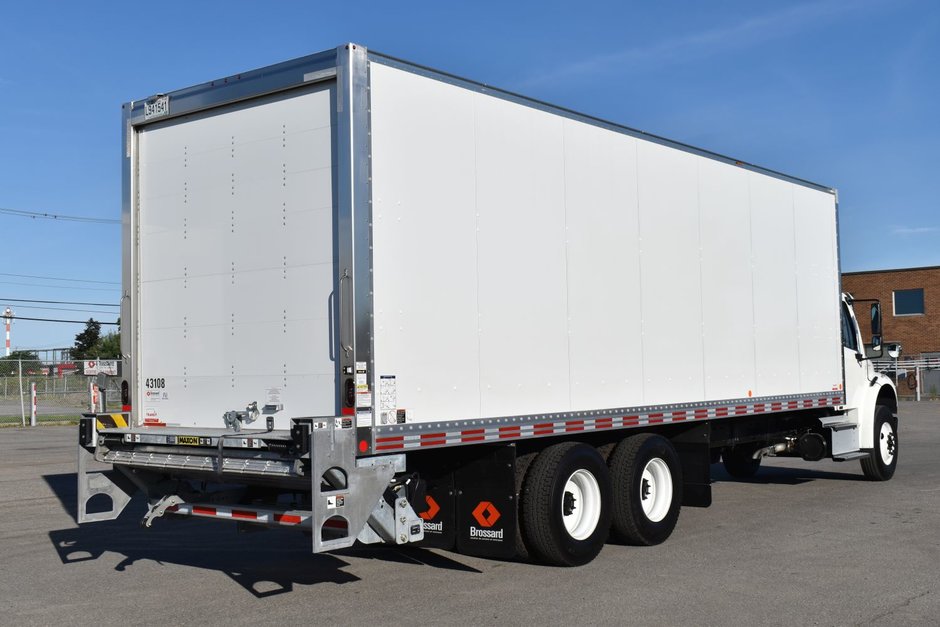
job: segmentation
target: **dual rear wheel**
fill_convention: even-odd
[[[625,439],[616,446],[606,463],[598,450],[584,443],[566,442],[551,446],[539,453],[526,472],[520,491],[519,513],[522,538],[528,553],[549,564],[569,566],[583,565],[596,557],[609,537],[628,544],[651,545],[663,542],[674,529],[680,509],[682,477],[678,456],[668,440],[655,434],[639,434]]]

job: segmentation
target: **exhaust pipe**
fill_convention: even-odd
[[[798,438],[793,437],[787,437],[786,442],[775,444],[761,448],[754,452],[751,458],[758,460],[766,456],[774,456],[780,454],[798,453],[805,461],[818,461],[825,457],[827,450],[827,444],[825,439],[821,434],[809,432],[802,435]]]
[[[787,452],[791,450],[791,442],[789,442],[776,444],[759,449],[753,454],[752,459],[758,460],[763,457]]]

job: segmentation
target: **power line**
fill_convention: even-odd
[[[117,219],[97,218],[92,217],[57,214],[42,212],[34,212],[0,207],[0,213],[22,217],[58,220],[61,221],[67,221],[91,223],[112,224],[120,224],[121,221]]]
[[[91,306],[99,306],[120,307],[120,304],[104,303],[81,302],[71,301],[39,300],[31,299],[4,298],[0,298],[0,302],[25,302],[32,303],[55,304],[84,305]]]
[[[116,287],[112,288],[79,287],[75,286],[46,285],[42,285],[33,283],[25,283],[5,281],[0,281],[0,284],[35,287],[39,287],[59,289],[85,290],[88,291],[118,291],[121,289]]]
[[[47,307],[31,305],[17,305],[17,309],[36,309],[43,310],[66,311],[72,312],[95,313],[99,314],[112,315],[117,312],[97,310],[71,308],[51,307]]]
[[[0,273],[0,276],[16,277],[21,278],[27,278],[62,281],[90,283],[99,284],[120,285],[120,282],[70,278],[20,274],[6,273]]]
[[[65,323],[86,324],[88,320],[69,320],[57,319],[35,318],[30,317],[12,316],[14,321],[20,320]],[[119,323],[115,322],[104,322],[95,320],[98,324],[105,325],[119,326]]]

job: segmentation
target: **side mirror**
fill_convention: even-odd
[[[901,345],[897,343],[887,345],[887,350],[888,354],[892,359],[896,359],[900,356],[902,349]]]
[[[871,350],[876,353],[882,353],[882,337],[879,335],[873,335],[871,341]]]
[[[873,337],[872,342],[873,348],[875,344],[875,336],[880,336],[882,332],[881,328],[882,324],[880,305],[880,302],[876,301],[871,304],[870,309],[871,332]],[[878,343],[880,346],[880,337]]]

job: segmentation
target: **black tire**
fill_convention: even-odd
[[[614,488],[613,500],[612,534],[615,540],[627,544],[645,546],[660,544],[672,534],[679,516],[682,497],[682,476],[680,460],[674,448],[668,440],[659,435],[646,433],[628,437],[620,443],[608,460]],[[659,467],[660,471],[667,470],[671,484],[671,498],[665,513],[655,514],[653,519],[644,510],[644,502],[650,497],[649,483],[644,477],[644,471],[652,460],[659,460],[666,468]]]
[[[735,478],[746,479],[754,477],[760,468],[761,462],[760,458],[754,460],[753,455],[757,448],[753,447],[744,447],[726,448],[722,450],[722,462],[725,469],[728,474]]]
[[[874,445],[868,457],[860,459],[862,471],[868,479],[876,481],[886,481],[892,479],[897,466],[899,455],[899,442],[897,432],[897,422],[889,408],[885,406],[876,406],[873,426],[874,432]]]
[[[562,566],[580,566],[594,559],[603,547],[609,534],[611,513],[611,485],[609,472],[602,458],[594,448],[583,443],[565,442],[546,448],[535,458],[526,474],[520,496],[520,525],[525,546],[532,556],[548,564]],[[595,481],[599,492],[594,498],[594,503],[599,506],[599,515],[593,528],[587,525],[588,535],[579,539],[566,529],[564,510],[569,511],[569,517],[580,504],[569,494],[566,498],[566,485],[578,471],[583,471]]]

